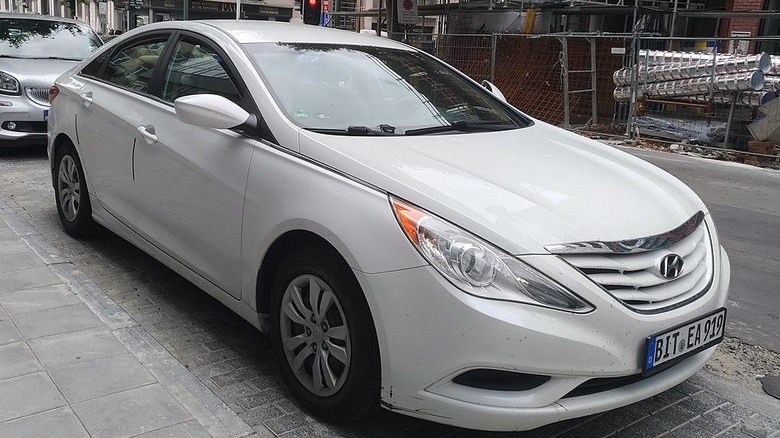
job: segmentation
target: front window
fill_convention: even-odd
[[[215,94],[220,95],[235,102],[239,102],[241,97],[236,87],[228,75],[224,63],[219,55],[214,51],[206,46],[186,41],[180,41],[176,46],[170,62],[166,69],[162,92],[162,98],[167,101],[172,102],[179,97],[194,94]]]
[[[363,134],[422,134],[452,131],[460,131],[517,129],[528,125],[528,120],[489,94],[486,90],[463,77],[451,68],[431,57],[413,50],[358,46],[340,46],[324,44],[275,43],[259,43],[245,45],[277,101],[290,119],[303,128],[326,133]]]
[[[102,44],[99,38],[88,26],[84,25],[47,20],[19,19],[7,19],[0,19],[0,57],[48,59],[64,59],[81,60],[87,57],[91,52]]]

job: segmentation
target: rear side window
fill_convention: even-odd
[[[79,72],[83,75],[91,77],[98,77],[100,72],[101,68],[110,55],[110,51],[106,51],[93,60]]]
[[[177,43],[170,61],[165,71],[164,82],[162,86],[162,97],[164,101],[172,102],[179,97],[194,94],[213,94],[220,95],[234,102],[241,102],[241,96],[227,72],[226,65],[218,53],[208,47],[195,43],[182,40]]]
[[[103,78],[107,81],[123,88],[142,93],[148,93],[155,67],[165,47],[166,40],[156,41],[147,41],[127,47],[115,52],[107,64]]]

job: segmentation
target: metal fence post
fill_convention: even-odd
[[[563,81],[564,107],[564,128],[569,129],[570,125],[569,78],[568,71],[568,44],[567,37],[558,38],[562,46],[561,73]]]
[[[592,113],[592,118],[591,123],[595,126],[598,122],[598,102],[597,79],[597,71],[596,44],[597,44],[596,40],[592,38],[588,38],[591,50],[591,83],[592,95],[591,99]]]
[[[739,92],[735,91],[731,94],[731,99],[724,138],[724,148],[729,148],[729,140],[731,128],[737,100]]]
[[[712,49],[712,70],[711,75],[709,79],[709,94],[707,110],[707,126],[711,126],[712,119],[716,113],[714,98],[715,85],[715,81],[717,70],[717,47],[714,46]]]
[[[495,73],[496,65],[497,49],[497,45],[498,35],[493,32],[491,40],[491,54],[490,73],[489,78],[490,76],[490,82],[495,84]]]
[[[638,2],[634,1],[634,6],[632,27],[632,42],[631,61],[633,65],[632,76],[632,85],[629,110],[628,118],[626,126],[626,136],[633,141],[634,137],[633,129],[634,118],[636,115],[636,110],[638,87],[638,52],[637,29]]]

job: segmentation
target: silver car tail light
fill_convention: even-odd
[[[54,99],[59,95],[59,89],[55,84],[48,89],[47,98],[47,100],[49,104],[53,103]]]

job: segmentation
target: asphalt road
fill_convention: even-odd
[[[722,244],[730,256],[732,271],[729,305],[729,321],[726,334],[737,337],[745,342],[780,352],[780,259],[780,171],[683,155],[631,148],[623,148],[628,152],[662,168],[686,183],[702,198],[714,218]]]

